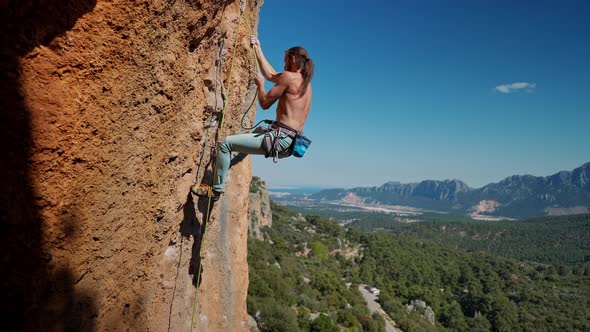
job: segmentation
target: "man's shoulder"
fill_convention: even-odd
[[[279,74],[279,79],[286,80],[291,80],[299,78],[301,78],[301,74],[296,72],[285,71],[280,73]]]
[[[286,71],[281,73],[280,72],[279,78],[277,82],[277,84],[285,86],[289,90],[298,90],[300,85],[302,81],[302,77],[301,74],[294,72]]]

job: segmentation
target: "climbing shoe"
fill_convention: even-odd
[[[211,198],[211,201],[218,201],[222,193],[216,191],[212,189],[210,185],[206,184],[202,184],[198,185],[196,184],[192,186],[191,187],[191,192],[196,195],[200,197],[209,198]]]

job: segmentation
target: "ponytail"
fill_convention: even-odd
[[[299,46],[295,46],[287,50],[287,55],[295,57],[297,69],[301,69],[301,73],[304,80],[299,92],[299,95],[303,95],[306,91],[313,77],[314,69],[314,64],[313,60],[309,58],[309,54],[304,48]]]

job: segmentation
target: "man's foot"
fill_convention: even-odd
[[[215,201],[219,200],[220,197],[222,193],[223,192],[219,192],[212,189],[210,185],[206,184],[202,184],[198,185],[196,184],[192,186],[191,187],[191,192],[196,195],[200,197],[210,198],[212,200],[210,201]]]

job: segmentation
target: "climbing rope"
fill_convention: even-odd
[[[252,100],[246,111],[243,115],[240,122],[241,128],[247,130],[251,130],[257,127],[261,123],[266,121],[264,120],[263,120],[251,127],[248,127],[244,126],[244,120],[252,108],[256,101],[258,96],[258,91],[257,89]],[[259,70],[258,59],[257,57],[256,50],[252,47],[253,53],[253,59],[256,67],[256,71],[258,74]],[[249,30],[250,36],[253,36],[252,26],[251,25],[248,16],[246,16],[247,26]]]
[[[231,62],[227,78],[227,91],[226,96],[223,100],[223,107],[221,113],[221,119],[215,140],[215,146],[218,143],[224,128],[225,121],[225,112],[228,104],[227,100],[231,94],[231,81],[239,38],[238,37],[240,26],[245,10],[245,0],[240,0],[240,13],[238,21],[235,39],[233,47]],[[204,220],[203,235],[201,243],[199,266],[197,270],[197,281],[195,286],[196,290],[193,304],[190,328],[191,332],[193,331],[195,313],[198,296],[198,289],[201,279],[203,255],[203,250],[206,246],[206,232],[208,221],[209,223],[212,198],[212,194],[209,190],[206,216]],[[257,97],[257,92],[256,92],[253,100],[242,118],[241,123],[242,128],[246,129],[243,124],[243,120],[251,109],[255,102]],[[252,30],[249,19],[246,14],[247,23],[250,32],[252,35]],[[212,167],[214,171],[213,180],[216,176],[216,163],[213,162]],[[254,60],[258,71],[257,57],[254,50]]]

